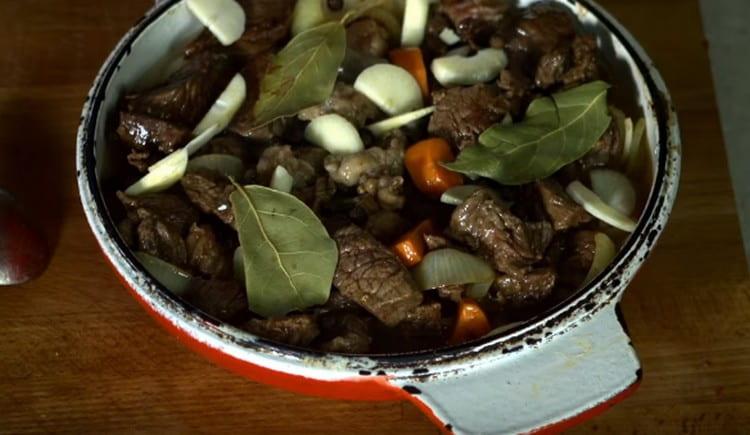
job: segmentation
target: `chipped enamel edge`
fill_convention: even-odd
[[[142,270],[119,238],[104,208],[96,180],[92,132],[96,132],[98,112],[109,82],[128,55],[131,46],[144,29],[181,6],[174,0],[168,0],[157,6],[129,31],[110,55],[99,73],[84,105],[78,137],[76,161],[80,195],[87,218],[100,246],[124,280],[156,313],[206,346],[248,363],[307,378],[333,381],[364,377],[363,373],[383,373],[396,385],[404,386],[440,378],[464,375],[528,349],[543,349],[545,343],[574,329],[580,324],[594,318],[594,314],[618,301],[623,291],[647,256],[664,228],[676,195],[680,170],[680,137],[677,118],[664,82],[651,61],[631,35],[604,10],[592,2],[560,2],[573,10],[585,21],[598,19],[595,14],[608,22],[633,51],[641,64],[635,72],[650,79],[658,95],[641,94],[642,101],[653,109],[655,98],[661,101],[664,119],[660,123],[657,116],[648,117],[648,130],[650,139],[663,139],[656,148],[659,152],[658,171],[654,181],[660,186],[650,197],[647,214],[642,218],[636,231],[614,262],[601,276],[563,305],[502,336],[487,338],[476,343],[438,351],[389,356],[344,356],[299,349],[272,343],[230,326],[221,324],[176,299]]]

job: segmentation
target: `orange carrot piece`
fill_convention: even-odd
[[[449,341],[450,344],[458,344],[478,338],[483,336],[490,332],[491,328],[487,316],[479,305],[473,300],[465,297],[459,304],[457,320],[451,337]]]
[[[419,85],[423,95],[426,99],[429,95],[429,88],[427,72],[425,66],[421,49],[417,48],[401,48],[390,51],[389,58],[392,64],[399,66],[405,69],[415,78]]]
[[[431,138],[417,143],[409,148],[405,154],[404,163],[416,187],[422,192],[437,199],[448,189],[463,184],[463,175],[449,170],[441,166],[440,162],[452,162],[455,158],[450,146],[446,141],[440,138]]]
[[[424,239],[424,235],[429,234],[434,234],[435,232],[433,223],[429,220],[425,220],[403,236],[393,245],[392,249],[404,264],[408,267],[413,267],[420,263],[424,257],[426,249],[426,245]]]

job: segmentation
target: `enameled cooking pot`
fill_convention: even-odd
[[[127,289],[162,325],[191,348],[219,364],[251,379],[302,393],[349,400],[410,400],[447,432],[463,433],[506,433],[558,431],[598,413],[632,393],[639,383],[641,369],[617,308],[625,288],[648,255],[664,227],[676,195],[680,166],[680,139],[677,121],[667,89],[653,64],[635,40],[612,16],[590,0],[558,2],[576,14],[589,32],[595,33],[619,88],[637,95],[638,106],[645,116],[653,168],[653,186],[637,229],[627,240],[613,263],[596,279],[565,302],[523,324],[478,341],[451,348],[400,355],[344,356],[294,348],[274,343],[219,322],[177,298],[147,274],[119,236],[107,210],[100,184],[115,175],[105,139],[106,120],[125,91],[156,84],[169,60],[178,57],[183,46],[203,29],[179,0],[167,0],[160,3],[126,34],[102,67],[84,106],[77,146],[78,185],[86,215],[99,244]]]

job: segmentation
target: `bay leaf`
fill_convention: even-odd
[[[334,274],[338,259],[338,248],[317,216],[301,201],[292,195],[262,186],[254,185],[237,188],[230,196],[240,241],[248,303],[250,310],[264,317],[274,317],[325,303],[329,297]]]
[[[459,155],[455,162],[444,164],[448,169],[474,177],[479,176],[492,179],[502,184],[511,185],[524,184],[550,176],[566,165],[578,160],[591,150],[612,122],[607,109],[607,91],[610,85],[601,81],[596,81],[546,97],[538,98],[531,103],[523,121],[511,125],[495,124],[480,135],[478,144],[464,149]]]
[[[305,108],[319,104],[331,95],[346,48],[346,30],[340,22],[329,22],[299,33],[275,56],[267,73],[261,81],[259,98],[254,107],[255,125],[262,125],[281,117],[293,115]]]

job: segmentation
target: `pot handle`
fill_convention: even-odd
[[[398,382],[416,405],[447,432],[462,433],[556,433],[594,416],[631,394],[638,386],[641,375],[640,363],[632,347],[624,325],[620,323],[619,309],[613,304],[577,323],[566,331],[538,340],[528,337],[515,348],[511,347],[490,360],[483,360],[467,370],[466,365],[448,374],[423,374]]]

